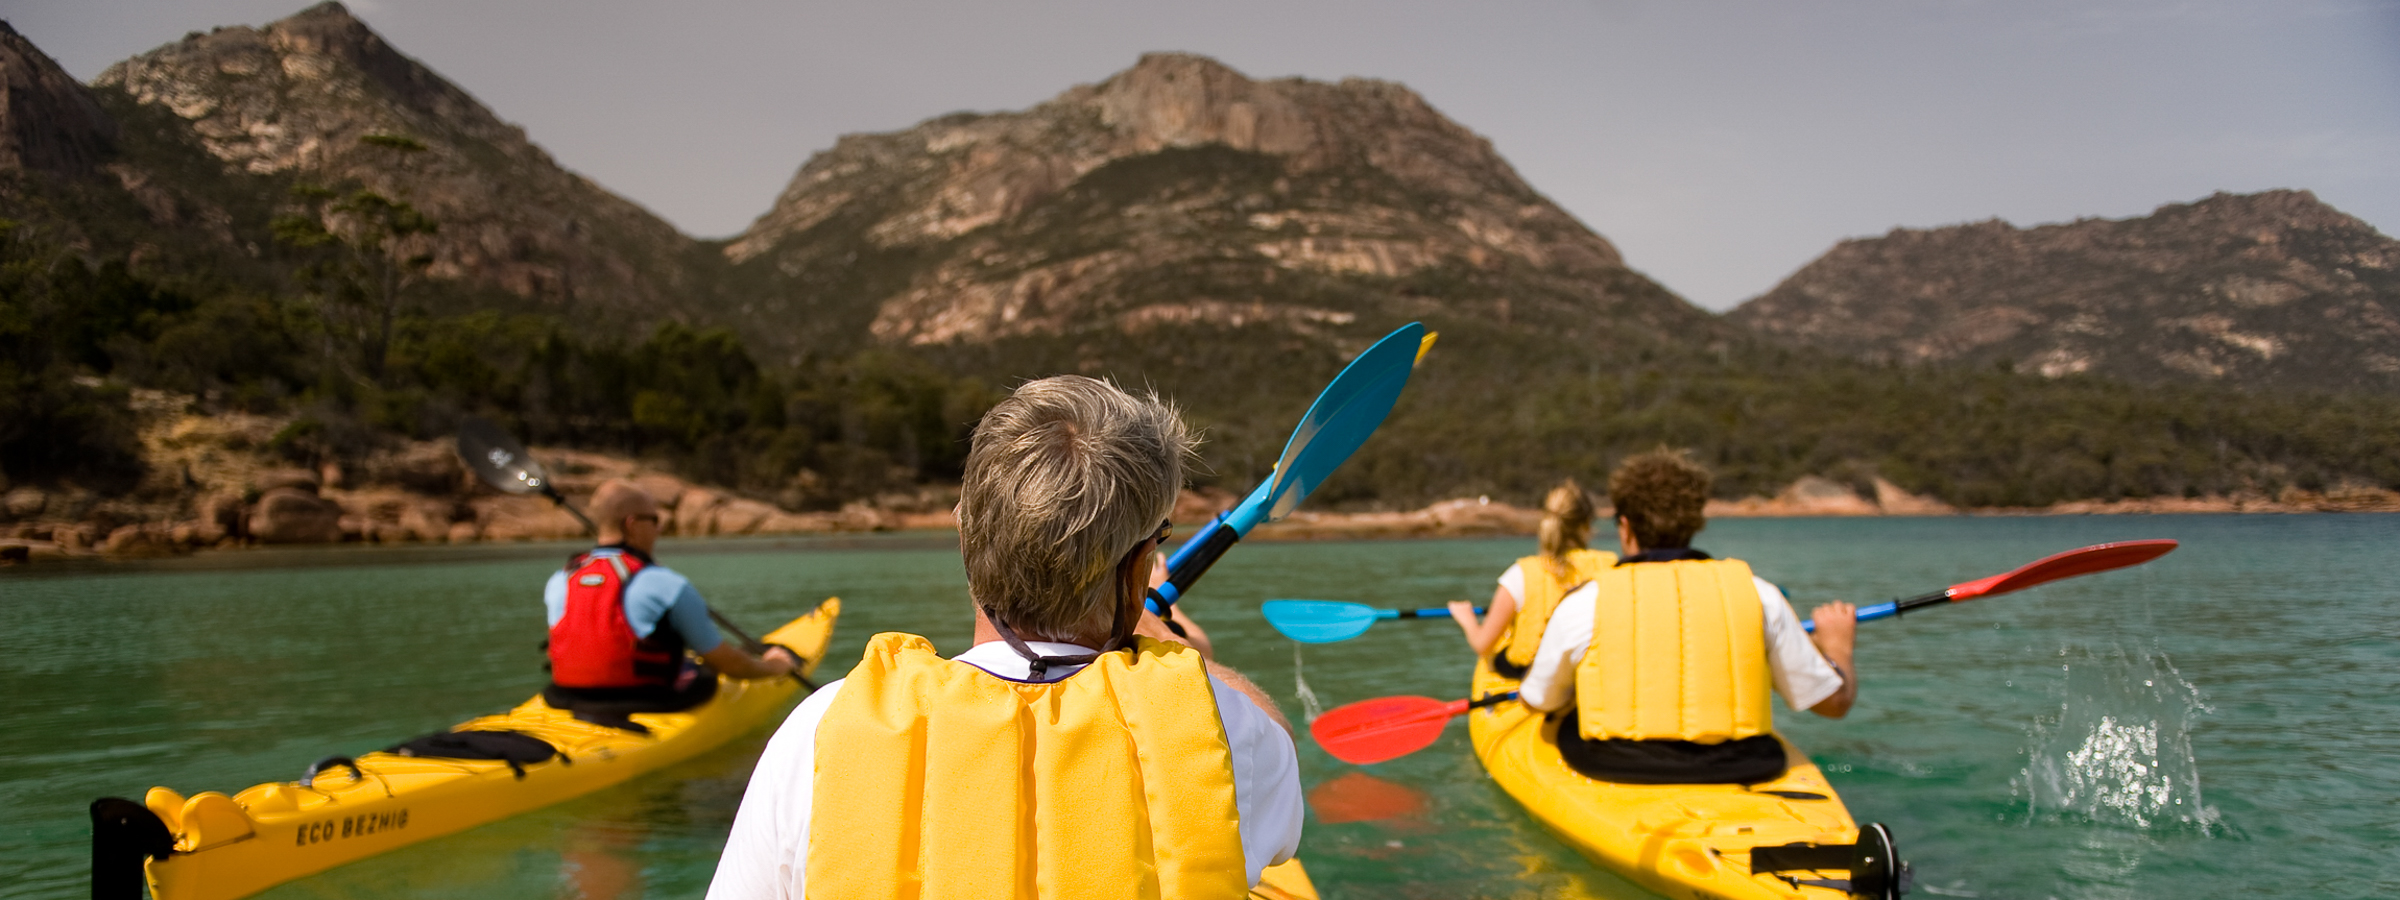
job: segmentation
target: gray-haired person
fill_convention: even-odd
[[[1194,441],[1172,407],[1088,377],[1062,376],[1027,383],[984,415],[974,433],[959,504],[960,536],[974,620],[974,647],[946,660],[915,634],[877,634],[856,670],[805,700],[770,741],[747,789],[709,893],[711,900],[818,897],[1240,897],[1268,867],[1292,857],[1302,828],[1302,796],[1291,733],[1271,699],[1247,680],[1175,639],[1141,604]]]

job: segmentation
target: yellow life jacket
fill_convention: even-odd
[[[1249,891],[1229,747],[1200,654],[1181,645],[1139,638],[1136,656],[1112,652],[1063,680],[1041,684],[1015,682],[937,656],[931,644],[917,635],[885,633],[871,639],[862,662],[847,677],[818,729],[806,879],[807,896],[842,900],[1036,898],[1240,898]]]
[[[1617,561],[1614,554],[1588,549],[1579,549],[1568,552],[1566,578],[1562,580],[1548,556],[1536,555],[1522,558],[1516,562],[1523,576],[1523,590],[1503,655],[1519,671],[1531,665],[1547,624],[1559,601],[1568,593],[1606,571]]]
[[[1764,613],[1750,568],[1739,560],[1687,560],[1630,564],[1609,569],[1598,578],[1593,642],[1575,671],[1580,731],[1586,739],[1672,740],[1717,743],[1771,732],[1771,679],[1765,641]]]

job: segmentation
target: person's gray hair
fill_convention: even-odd
[[[1172,512],[1195,441],[1174,408],[1152,395],[1137,398],[1105,381],[1070,374],[1028,382],[988,411],[977,424],[963,474],[959,518],[962,551],[972,599],[1028,639],[1057,639],[1104,630],[1112,620],[1117,565]]]

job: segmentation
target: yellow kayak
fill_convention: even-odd
[[[1535,819],[1588,859],[1669,898],[1779,898],[1783,900],[1834,900],[1851,894],[1853,867],[1870,868],[1856,854],[1884,860],[1884,872],[1890,872],[1889,836],[1877,825],[1862,831],[1816,766],[1785,739],[1788,768],[1781,777],[1760,784],[1628,784],[1599,781],[1569,768],[1556,747],[1557,723],[1512,700],[1469,713],[1472,745],[1491,777]],[[1479,698],[1516,691],[1518,682],[1493,672],[1487,659],[1477,665],[1473,696]],[[1897,896],[1900,878],[1861,873],[1862,896]]]
[[[1295,858],[1284,863],[1267,868],[1261,874],[1261,883],[1253,887],[1249,895],[1254,900],[1318,900],[1319,895],[1299,859]]]
[[[166,787],[152,787],[139,807],[120,799],[94,803],[94,896],[139,896],[130,867],[147,857],[142,874],[153,900],[229,900],[358,860],[570,799],[694,757],[755,729],[779,712],[802,686],[795,678],[739,680],[721,676],[717,693],[701,706],[677,713],[634,713],[628,718],[648,733],[590,723],[547,705],[539,695],[506,713],[478,718],[456,725],[451,731],[512,731],[538,738],[564,755],[532,763],[371,753],[327,766],[301,781],[260,784],[232,796],[210,791],[187,798]],[[827,599],[817,609],[765,635],[764,642],[786,646],[802,657],[806,674],[821,661],[840,611],[839,599]]]

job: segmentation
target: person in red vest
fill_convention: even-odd
[[[631,712],[665,712],[690,708],[714,696],[717,672],[743,679],[779,677],[796,670],[797,660],[786,648],[771,647],[757,657],[723,638],[711,620],[707,604],[684,576],[654,562],[651,554],[662,528],[658,504],[644,490],[628,481],[613,480],[603,484],[593,496],[591,514],[598,527],[598,547],[575,556],[549,579],[545,592],[549,628],[548,653],[552,678],[543,699],[554,707],[615,718]],[[698,655],[702,665],[695,665],[686,652]]]

